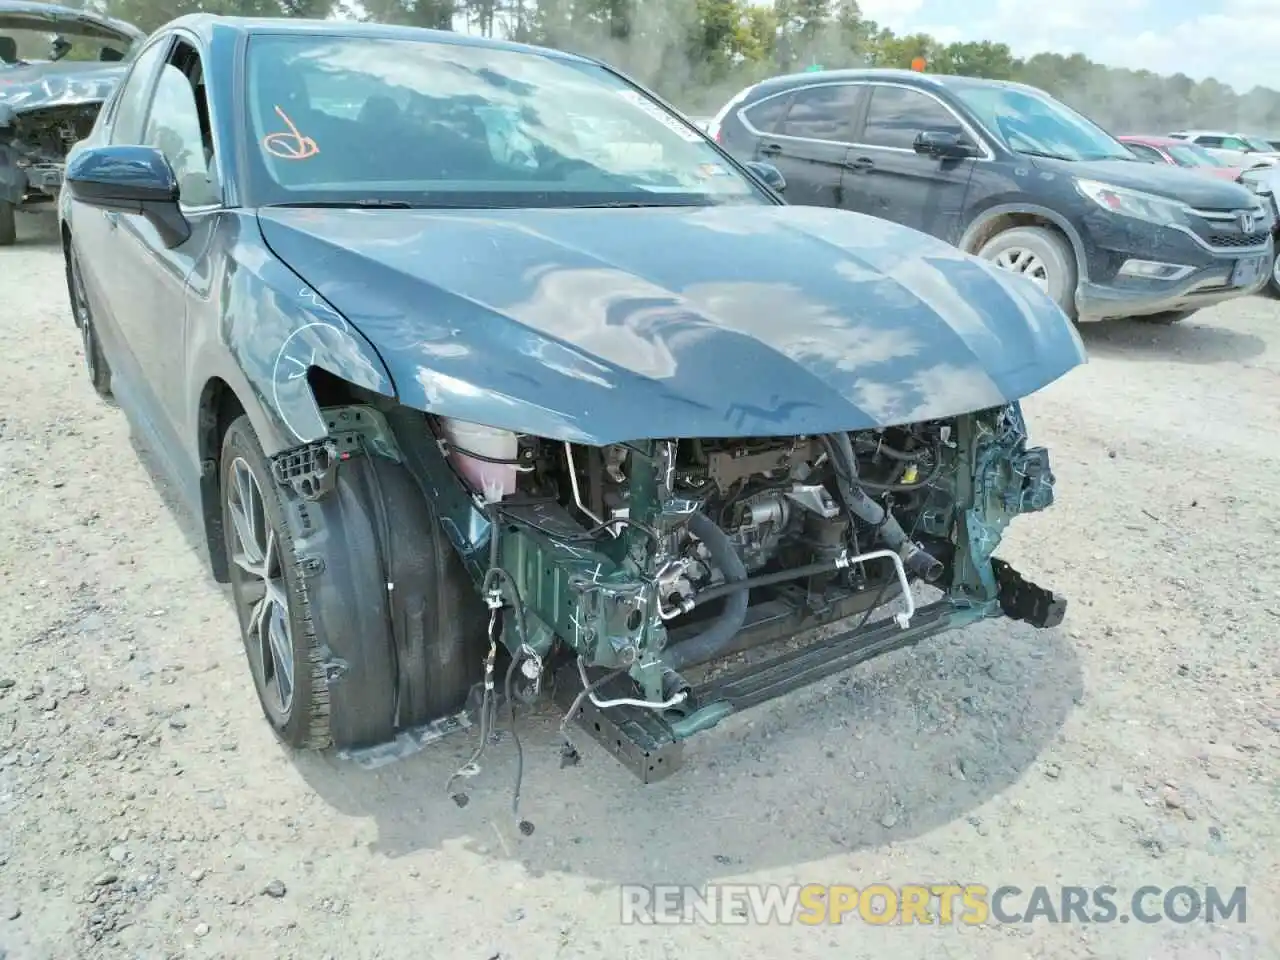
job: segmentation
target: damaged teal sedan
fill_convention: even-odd
[[[214,577],[231,585],[250,669],[267,721],[290,746],[375,751],[455,733],[487,743],[498,706],[559,699],[566,733],[577,723],[647,782],[676,770],[683,742],[726,717],[937,633],[1000,616],[1052,628],[1066,603],[993,555],[1010,520],[1051,506],[1055,480],[1045,448],[1031,445],[1019,401],[1086,360],[1073,324],[1036,286],[909,228],[845,211],[786,205],[776,169],[735,161],[686,118],[605,65],[570,54],[402,27],[195,16],[153,33],[91,134],[71,154],[59,209],[70,297],[93,387],[116,400],[200,521]],[[822,637],[747,666],[699,679],[703,666],[823,626]]]

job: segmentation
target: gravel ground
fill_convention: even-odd
[[[333,757],[287,754],[260,716],[225,590],[209,579],[117,411],[97,402],[83,372],[51,224],[26,217],[24,243],[0,253],[0,331],[9,361],[0,396],[0,958],[15,960],[85,957],[435,957],[465,960],[782,958],[1258,958],[1279,956],[1280,594],[1280,456],[1274,441],[1280,401],[1280,304],[1258,296],[1209,310],[1172,329],[1112,322],[1085,330],[1092,361],[1026,403],[1035,441],[1050,445],[1059,479],[1057,506],[1017,522],[1002,554],[1073,601],[1063,628],[1047,632],[994,622],[889,656],[727,722],[692,743],[681,775],[647,788],[592,744],[578,767],[560,770],[550,712],[526,723],[522,812],[538,829],[521,837],[509,813],[515,754],[509,741],[496,745],[465,809],[447,801],[444,782],[473,746],[467,737],[371,771]],[[620,925],[619,883],[936,883],[1116,886],[1121,907],[1139,885],[1248,887],[1247,922],[948,926]]]

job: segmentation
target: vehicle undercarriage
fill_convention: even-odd
[[[1061,622],[1066,600],[1026,581],[993,554],[1010,519],[1051,505],[1054,480],[1045,448],[1030,447],[1019,403],[1015,403],[941,420],[860,432],[774,438],[696,438],[644,440],[599,447],[554,441],[424,415],[402,407],[354,406],[324,410],[332,429],[328,439],[274,458],[275,478],[304,502],[324,500],[345,463],[362,458],[399,461],[419,488],[487,608],[488,642],[469,646],[478,680],[458,715],[433,719],[434,730],[479,724],[483,751],[500,699],[527,703],[551,689],[562,710],[648,783],[679,768],[682,742],[734,713],[818,681],[871,657],[1000,614],[1045,628]],[[830,636],[699,684],[685,678],[704,665],[821,626],[831,626]],[[938,600],[917,607],[916,583],[938,590]],[[330,689],[339,690],[347,664],[333,656]],[[402,589],[394,572],[387,572],[388,588]],[[892,605],[899,609],[890,618],[871,620]],[[566,755],[578,759],[566,731]]]

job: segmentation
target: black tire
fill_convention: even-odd
[[[1265,289],[1269,295],[1275,298],[1280,298],[1280,249],[1275,253],[1270,275],[1266,284]]]
[[[418,725],[462,710],[472,686],[483,679],[483,662],[487,646],[488,613],[459,556],[446,539],[430,502],[405,467],[382,458],[369,458],[364,461],[368,501],[383,504],[384,512],[374,511],[392,568],[386,579],[396,584],[388,610],[394,636],[400,726]]]
[[[1078,274],[1075,256],[1068,242],[1058,233],[1048,228],[1036,226],[1021,226],[1002,231],[987,241],[976,255],[1006,269],[1013,269],[1002,260],[1009,260],[1020,251],[1031,255],[1039,267],[1034,276],[1021,270],[1015,271],[1036,279],[1042,279],[1047,293],[1072,320],[1077,318],[1075,296]]]
[[[247,416],[241,416],[230,425],[223,439],[220,464],[220,505],[234,600],[251,673],[263,712],[276,734],[291,747],[321,749],[331,744],[329,721],[329,692],[325,677],[323,654],[315,636],[305,582],[299,571],[294,541],[282,499],[259,441]],[[277,559],[273,567],[279,581],[276,585],[287,602],[288,647],[292,653],[284,682],[289,685],[288,704],[283,704],[283,695],[271,690],[267,670],[272,669],[257,638],[251,637],[254,618],[252,601],[253,581],[236,559],[243,551],[234,513],[233,498],[245,507],[246,514],[265,524],[259,543],[267,542],[268,534],[274,539]],[[253,492],[247,493],[240,470],[247,470],[254,480],[261,507],[252,505]]]
[[[94,389],[101,399],[112,401],[111,380],[111,370],[103,352],[89,302],[85,290],[78,256],[73,245],[69,245],[66,257],[66,271],[69,297],[74,321],[81,336],[83,354],[86,372]]]
[[[16,224],[16,209],[14,203],[0,200],[0,247],[14,245],[17,239]]]
[[[388,741],[397,731],[461,711],[474,684],[482,678],[487,613],[463,564],[444,537],[431,505],[404,466],[376,456],[358,456],[339,465],[334,489],[317,501],[304,501],[277,485],[248,418],[240,417],[228,429],[223,445],[220,488],[222,519],[233,592],[253,678],[265,716],[282,739],[294,747],[363,746]],[[261,666],[265,663],[255,647],[243,567],[236,562],[238,536],[232,507],[237,459],[250,469],[262,492],[263,510],[275,533],[290,616],[292,709],[281,710]],[[294,544],[306,543],[306,558],[299,558]]]

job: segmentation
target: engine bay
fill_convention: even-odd
[[[483,589],[491,607],[514,607],[515,617],[504,623],[504,645],[542,662],[560,655],[575,659],[584,684],[593,668],[625,674],[635,683],[635,701],[680,716],[697,710],[681,671],[754,645],[751,612],[782,605],[811,622],[832,622],[903,599],[907,609],[896,621],[905,630],[915,609],[912,583],[939,589],[952,603],[985,612],[999,609],[1000,585],[991,559],[1005,525],[1017,514],[1043,509],[1053,503],[1053,477],[1044,448],[1029,448],[1021,409],[1016,403],[959,417],[855,433],[769,438],[689,438],[639,441],[598,447],[559,442],[448,420],[431,421],[439,448],[497,535],[487,538],[489,556]]]
[[[89,135],[102,105],[99,101],[90,103],[58,104],[14,113],[11,126],[0,129],[0,145],[13,154],[15,165],[25,173],[29,199],[52,200],[61,186],[63,165],[71,146]]]

